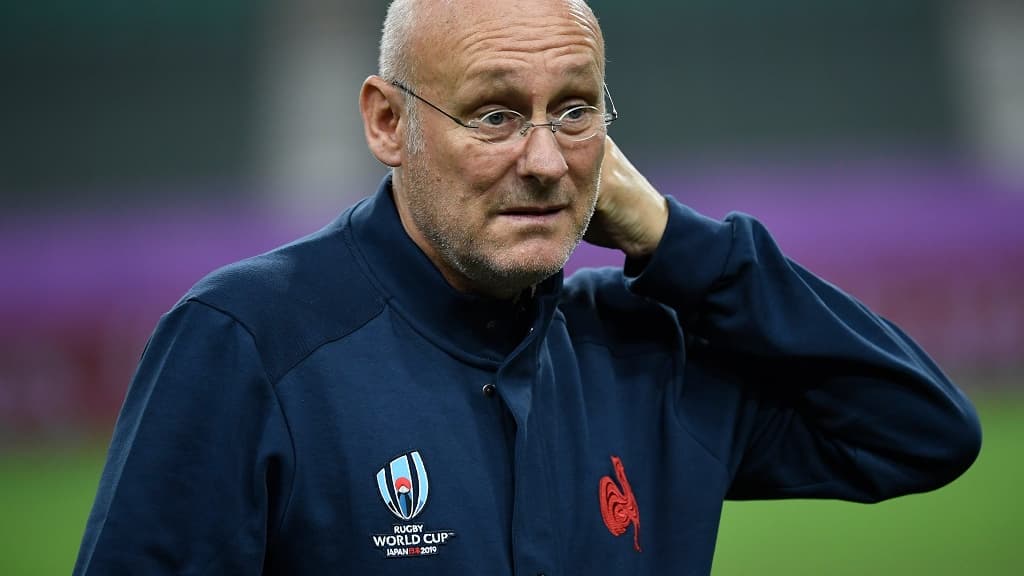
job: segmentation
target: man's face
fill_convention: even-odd
[[[423,104],[416,102],[423,146],[416,150],[405,149],[402,165],[395,172],[395,197],[405,228],[456,289],[510,297],[560,270],[582,237],[594,211],[604,141],[603,134],[582,142],[568,143],[545,127],[534,128],[503,143],[484,143],[471,131]],[[479,2],[477,6],[454,6],[455,21],[433,17],[415,44],[416,84],[410,87],[420,95],[464,121],[474,120],[495,109],[511,109],[536,123],[546,122],[572,106],[586,104],[603,107],[603,49],[598,30],[587,12],[573,10],[568,2],[533,0],[511,9],[495,9],[500,3]]]

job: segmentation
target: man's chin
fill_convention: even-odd
[[[463,273],[473,288],[472,291],[500,298],[507,298],[516,296],[525,290],[541,282],[560,271],[565,262],[556,260],[540,261],[535,258],[528,261],[478,261],[468,266],[463,267]]]
[[[472,291],[500,297],[514,296],[526,289],[539,283],[560,271],[578,243],[570,243],[563,237],[559,240],[535,236],[514,242],[493,240],[487,243],[479,243],[477,247],[487,246],[494,249],[473,253],[465,253],[468,257],[448,259],[453,269],[458,270]]]
[[[559,258],[542,259],[534,258],[524,261],[497,263],[491,267],[488,275],[493,281],[495,288],[500,287],[504,295],[514,295],[545,280],[558,272],[564,267],[567,257],[557,257]]]

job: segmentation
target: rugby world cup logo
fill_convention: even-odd
[[[422,459],[418,451],[413,451],[397,457],[378,471],[376,476],[379,492],[386,506],[395,516],[404,521],[408,521],[420,514],[426,504],[429,493],[429,483]]]

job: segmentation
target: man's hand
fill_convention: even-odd
[[[596,210],[585,236],[586,241],[600,246],[622,250],[629,258],[644,258],[651,255],[658,246],[667,224],[668,210],[665,198],[638,172],[612,140],[606,137],[599,193]]]

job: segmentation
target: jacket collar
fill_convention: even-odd
[[[537,285],[531,293],[512,301],[459,292],[449,285],[440,272],[408,235],[402,225],[393,198],[391,175],[389,173],[373,196],[357,205],[351,212],[350,223],[354,244],[363,257],[366,267],[391,306],[409,321],[417,331],[457,356],[490,364],[501,363],[525,338],[531,339],[537,334],[543,333],[553,313],[562,284],[563,275],[561,271]]]

